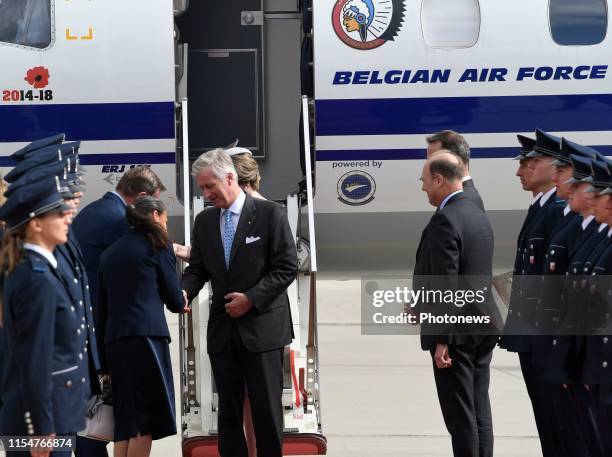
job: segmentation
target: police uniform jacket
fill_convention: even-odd
[[[581,368],[581,383],[591,385],[601,385],[602,402],[606,402],[612,382],[608,379],[611,375],[608,366],[612,352],[609,348],[612,343],[612,333],[610,323],[612,300],[612,289],[611,282],[608,276],[612,273],[612,238],[606,237],[594,252],[590,259],[593,264],[587,264],[588,272],[585,272],[584,288],[585,306],[585,327],[584,348],[582,352],[583,360]]]
[[[87,370],[82,375],[89,377],[92,393],[100,393],[97,374],[100,369],[100,364],[97,347],[93,314],[93,309],[91,303],[88,280],[80,249],[70,226],[67,243],[56,246],[55,255],[58,262],[58,270],[72,302],[71,310],[76,314],[81,328],[80,338],[83,342],[82,350],[79,354],[79,358],[88,359]]]
[[[567,273],[569,266],[569,254],[572,249],[572,242],[581,231],[582,218],[578,213],[570,212],[565,215],[552,235],[545,258],[544,273],[542,277],[541,303],[537,317],[538,321],[544,326],[543,332],[550,332],[551,336],[534,339],[533,363],[546,367],[543,371],[546,382],[565,383],[569,382],[566,371],[566,363],[568,352],[571,346],[571,337],[564,336],[560,328],[565,320],[568,300],[566,287]]]
[[[4,377],[1,388],[2,404],[0,411],[0,432],[5,435],[47,435],[51,433],[73,433],[83,429],[85,424],[85,399],[89,388],[86,375],[87,359],[78,358],[84,347],[84,333],[77,315],[72,309],[73,301],[67,293],[57,270],[40,254],[26,250],[23,259],[5,280],[3,295],[3,314],[6,337],[6,351],[3,370]]]
[[[512,290],[508,317],[505,328],[505,333],[500,345],[510,351],[517,352],[530,352],[533,347],[533,339],[527,335],[539,333],[539,329],[535,327],[538,302],[541,290],[541,276],[544,270],[546,251],[554,231],[563,217],[564,201],[558,199],[554,191],[541,207],[540,200],[535,202],[536,208],[531,207],[517,239],[517,253],[515,261]]]

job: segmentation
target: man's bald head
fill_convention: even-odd
[[[434,152],[429,158],[426,163],[429,167],[429,171],[431,175],[440,174],[447,180],[452,182],[457,181],[462,181],[463,175],[463,165],[460,159],[450,151],[442,149]]]
[[[454,192],[462,189],[463,170],[462,163],[455,155],[448,151],[444,150],[434,152],[424,164],[421,178],[422,184],[422,190],[427,193],[430,204],[434,206],[439,206],[446,196]]]

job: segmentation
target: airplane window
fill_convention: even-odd
[[[0,42],[13,44],[42,49],[48,47],[51,42],[51,11],[50,0],[0,0]]]
[[[563,45],[593,45],[602,42],[606,35],[607,29],[607,4],[606,0],[550,0],[549,8],[550,24],[551,33],[554,41],[558,44]]]
[[[472,47],[477,42],[480,30],[480,9],[478,0],[423,0],[421,14],[421,19],[423,34],[426,42],[430,47],[452,49]]]

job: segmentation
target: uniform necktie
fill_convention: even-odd
[[[232,213],[228,208],[224,213],[224,222],[223,239],[224,255],[225,259],[226,269],[229,269],[229,265],[232,246],[235,233],[235,229],[234,224],[232,218]]]

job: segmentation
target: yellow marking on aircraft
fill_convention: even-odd
[[[65,29],[66,39],[69,40],[76,40],[79,38],[76,36],[70,35],[70,29],[68,28]]]
[[[93,38],[93,29],[94,28],[90,27],[88,29],[88,35],[82,36],[81,35],[81,40],[92,40]]]

